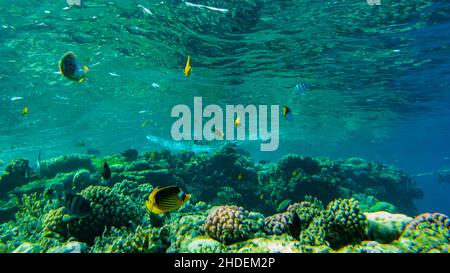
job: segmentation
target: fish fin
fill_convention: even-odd
[[[186,197],[184,203],[186,203],[190,200],[191,194],[186,194]]]
[[[77,219],[77,218],[67,214],[65,214],[64,216],[63,214],[62,222],[66,223],[71,221]]]
[[[64,77],[64,74],[62,68],[62,62],[60,59],[59,63],[59,67],[58,65],[59,69],[59,73]]]
[[[146,200],[145,202],[145,206],[149,212],[152,212],[153,210],[153,203],[149,202],[151,201]]]
[[[293,118],[292,113],[287,113],[285,117],[287,121],[292,122],[293,120]]]
[[[166,211],[161,210],[155,206],[152,206],[151,212],[155,214],[164,214]]]

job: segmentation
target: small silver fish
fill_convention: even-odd
[[[298,83],[294,88],[295,93],[302,95],[306,95],[304,94],[309,90],[310,86],[309,84],[301,82],[302,83]]]
[[[39,150],[39,152],[37,162],[37,166],[39,177],[40,178],[42,178],[41,163],[41,150]]]
[[[10,100],[13,101],[22,100],[25,98],[21,97],[12,97]]]

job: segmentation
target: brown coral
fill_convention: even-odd
[[[261,229],[264,225],[264,217],[260,214],[246,211],[244,208],[235,206],[219,206],[210,212],[206,220],[202,226],[203,231],[210,237],[228,245],[240,241],[245,240],[251,237],[253,233]]]
[[[280,213],[269,216],[265,218],[265,223],[264,230],[266,234],[273,235],[280,235],[284,233],[292,235],[295,238],[297,238],[300,232],[300,225],[299,227],[300,221],[298,215],[292,212],[283,212],[285,213]]]

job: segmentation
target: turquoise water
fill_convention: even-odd
[[[424,197],[414,201],[419,212],[440,212],[449,214],[448,185],[437,182],[432,172],[450,166],[449,88],[450,80],[450,4],[444,1],[408,0],[393,1],[381,0],[381,5],[370,5],[364,0],[333,1],[279,0],[206,1],[198,0],[95,1],[81,0],[81,5],[68,6],[67,1],[27,0],[0,0],[0,170],[4,170],[11,159],[27,158],[35,169],[39,151],[43,160],[64,154],[84,153],[90,148],[99,150],[103,156],[133,148],[143,152],[167,148],[196,149],[192,142],[173,143],[170,131],[175,119],[170,114],[173,107],[179,104],[193,105],[193,97],[202,97],[204,105],[288,105],[294,116],[294,122],[287,122],[280,113],[280,145],[275,152],[260,152],[260,141],[237,141],[236,145],[249,152],[255,161],[268,160],[274,162],[290,153],[308,156],[338,159],[356,157],[393,165],[406,171],[424,191]],[[78,83],[62,77],[58,70],[58,62],[66,51],[74,51],[80,62],[90,67],[85,81]],[[191,58],[192,76],[186,77],[183,73],[188,54]],[[304,95],[295,93],[298,82],[310,85]],[[216,141],[205,145],[213,150],[222,144]],[[29,110],[28,116],[21,115],[25,105]]]
[[[170,110],[175,104],[192,103],[193,96],[202,96],[205,103],[230,104],[287,104],[297,117],[295,124],[281,123],[282,151],[292,149],[305,154],[323,155],[343,153],[357,141],[362,146],[389,138],[392,129],[411,117],[422,117],[437,110],[429,104],[446,97],[445,82],[434,88],[417,78],[411,84],[408,74],[413,71],[429,71],[431,56],[424,58],[422,45],[416,40],[419,32],[437,19],[428,1],[411,1],[371,7],[363,1],[348,1],[341,3],[317,1],[205,1],[197,3],[230,10],[223,12],[188,6],[182,1],[148,1],[142,2],[117,1],[107,2],[83,1],[82,6],[64,10],[65,4],[52,1],[6,1],[2,6],[2,120],[1,154],[7,158],[41,149],[50,154],[77,150],[74,144],[81,141],[105,152],[120,151],[127,147],[145,148],[145,135],[169,136],[171,123]],[[56,73],[58,60],[68,49],[74,51],[84,64],[92,66],[86,84],[73,84]],[[300,81],[313,85],[307,97],[293,96],[293,88]],[[192,56],[193,74],[187,80],[181,72],[188,54]],[[25,119],[19,114],[25,104],[30,108],[30,115]],[[141,130],[140,126],[144,120],[152,120],[152,125]],[[13,96],[21,96],[24,100],[10,102]],[[444,43],[436,46],[445,54]],[[149,9],[152,14],[145,13],[142,7]],[[155,82],[160,88],[151,87]]]

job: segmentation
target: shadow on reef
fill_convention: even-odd
[[[415,215],[414,199],[423,195],[406,173],[393,167],[356,158],[336,160],[288,155],[274,163],[254,163],[247,152],[227,145],[213,153],[196,154],[189,152],[173,154],[168,151],[158,151],[143,153],[131,150],[101,158],[92,155],[72,154],[41,161],[39,170],[32,170],[26,160],[13,160],[0,177],[0,190],[3,194],[1,203],[0,252],[237,252],[371,252],[438,251],[447,249],[450,222],[446,216],[434,213],[414,219],[398,212]],[[159,216],[147,212],[143,204],[154,187],[177,184],[192,195],[191,202],[178,211]],[[65,192],[78,193],[91,203],[92,211],[87,218],[64,220],[65,209],[58,196]],[[103,161],[109,162],[111,178],[106,180],[100,175]],[[429,237],[420,247],[416,245],[423,231]]]

